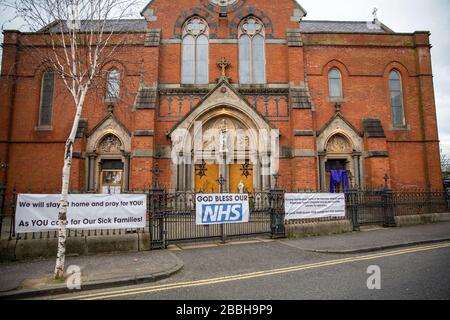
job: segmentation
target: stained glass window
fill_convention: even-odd
[[[241,23],[239,31],[239,76],[241,84],[264,84],[266,81],[266,67],[265,44],[265,28],[261,21],[254,17],[249,17]]]
[[[183,29],[182,58],[182,83],[187,84],[208,84],[209,80],[209,43],[208,32],[209,30],[206,22],[202,19],[198,17],[193,17],[187,21]]]
[[[48,71],[44,73],[42,80],[41,97],[39,120],[39,127],[52,126],[52,118],[54,91],[55,75],[53,71]]]
[[[402,88],[401,77],[398,71],[394,70],[391,71],[389,76],[390,92],[390,98],[392,111],[393,121],[394,126],[405,126],[405,121],[403,101]]]
[[[329,73],[329,93],[330,97],[334,98],[343,97],[342,90],[342,79],[340,71],[338,69],[334,68]]]
[[[107,83],[107,100],[110,101],[116,101],[119,99],[120,95],[120,73],[117,69],[113,69],[108,72]]]

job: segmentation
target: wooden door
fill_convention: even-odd
[[[219,185],[217,181],[219,178],[219,164],[203,164],[201,165],[196,165],[195,170],[195,191],[203,193],[219,193]]]
[[[253,175],[253,165],[247,163],[245,164],[230,164],[230,173],[229,178],[230,176],[229,188],[231,193],[239,193],[239,186],[242,180],[244,187],[244,193],[253,193],[254,187],[253,180],[254,182]]]

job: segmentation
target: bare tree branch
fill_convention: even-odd
[[[145,4],[142,0],[3,0],[2,5],[14,9],[16,17],[24,21],[28,30],[37,33],[21,38],[21,45],[32,48],[39,60],[56,73],[71,96],[76,110],[74,115],[72,127],[65,148],[64,165],[62,171],[62,183],[61,202],[59,214],[59,234],[57,258],[55,270],[55,278],[62,278],[64,274],[66,232],[69,184],[72,159],[73,147],[85,100],[89,92],[102,82],[102,67],[111,59],[116,56],[118,52],[127,42],[128,30],[120,22],[125,19],[136,17],[138,12]]]
[[[444,152],[442,148],[440,148],[441,160],[441,168],[443,173],[447,173],[450,172],[450,159]]]

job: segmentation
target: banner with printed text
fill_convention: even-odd
[[[118,194],[107,195],[99,194],[73,194],[68,196],[67,229],[89,230],[100,229],[133,229],[144,228],[146,224],[146,215],[147,199],[146,195]],[[17,201],[15,223],[16,233],[39,232],[58,230],[58,218],[60,202],[60,195],[19,194]]]
[[[322,193],[300,193],[296,194],[285,194],[285,220],[294,220],[318,218],[333,217],[346,217],[345,206],[345,195],[341,193],[340,194]]]
[[[196,194],[196,224],[199,225],[225,224],[226,223],[242,223],[249,222],[249,198],[248,194]]]

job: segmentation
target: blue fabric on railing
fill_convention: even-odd
[[[348,175],[346,170],[330,170],[330,193],[335,193],[335,191],[336,185],[340,185],[342,182],[343,186],[345,192],[347,190],[349,185],[348,180]]]

